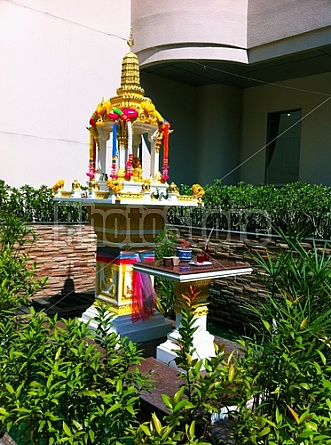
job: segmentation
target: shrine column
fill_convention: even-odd
[[[157,142],[155,138],[151,138],[151,156],[150,163],[151,161],[150,168],[150,174],[153,179],[156,179],[156,177],[159,171],[159,149],[156,148],[156,142]]]
[[[106,163],[107,161],[106,156],[107,158],[107,140],[108,142],[110,136],[110,132],[108,131],[103,130],[105,129],[99,127],[98,129],[97,150],[97,158],[96,169],[98,170],[99,174],[103,174],[107,172],[108,171]]]
[[[155,261],[155,239],[160,230],[164,227],[165,219],[168,207],[148,205],[110,205],[97,203],[87,207],[90,221],[93,226],[97,236],[96,279],[95,298],[108,304],[110,313],[116,316],[112,323],[112,329],[121,336],[126,336],[132,340],[138,342],[146,341],[157,338],[165,337],[172,328],[171,323],[165,321],[164,317],[156,311],[153,316],[143,320],[134,305],[132,299],[132,284],[133,264],[142,261]],[[82,316],[82,320],[90,323],[92,328],[97,328],[93,319],[96,314],[96,309],[94,304]]]

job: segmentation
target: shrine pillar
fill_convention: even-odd
[[[96,302],[81,316],[82,320],[89,323],[91,327],[95,329],[97,325],[93,319],[97,313],[96,308],[97,300],[102,301],[109,306],[109,313],[115,316],[113,320],[111,330],[115,331],[122,337],[127,337],[133,341],[138,342],[164,337],[171,331],[172,325],[156,310],[153,315],[144,319],[133,303],[132,292],[133,264],[142,261],[155,261],[155,239],[157,235],[164,227],[167,210],[170,206],[136,205],[110,205],[97,203],[87,206],[90,222],[94,228],[97,238],[96,274],[95,293]]]

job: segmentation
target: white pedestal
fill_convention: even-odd
[[[166,337],[168,333],[172,330],[171,322],[167,322],[163,316],[157,311],[153,316],[144,321],[140,320],[136,322],[132,322],[131,315],[117,316],[109,321],[109,331],[118,333],[122,337],[127,337],[135,343],[140,343],[160,338]],[[97,322],[93,319],[97,314],[96,306],[90,306],[82,315],[80,320],[89,324],[90,329],[97,330]]]
[[[215,356],[214,340],[214,336],[209,333],[206,329],[206,325],[207,315],[196,317],[194,326],[199,326],[194,334],[193,341],[193,346],[195,349],[195,353],[193,354],[193,358],[203,359],[210,358]],[[177,368],[175,361],[177,355],[175,351],[179,349],[176,343],[180,336],[178,329],[180,328],[181,315],[177,314],[176,317],[176,328],[173,332],[169,333],[167,341],[158,346],[156,352],[156,359],[172,367]]]

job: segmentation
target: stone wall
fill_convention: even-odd
[[[58,295],[64,295],[70,292],[80,293],[93,290],[95,285],[95,277],[96,237],[93,228],[88,225],[81,225],[77,224],[69,225],[33,225],[31,226],[37,237],[37,241],[24,251],[30,256],[30,263],[37,262],[37,276],[42,277],[47,276],[48,278],[45,288],[36,295],[37,298]]]
[[[286,247],[277,236],[258,236],[232,232],[215,231],[209,244],[212,257],[216,259],[229,259],[239,262],[249,262],[253,268],[253,274],[246,276],[230,277],[216,280],[210,289],[210,295],[209,318],[217,322],[217,324],[231,330],[240,331],[252,323],[251,315],[247,309],[247,305],[256,305],[259,300],[267,298],[267,290],[262,281],[264,273],[258,268],[251,255],[258,252],[263,256],[268,252],[275,252],[281,247]],[[39,276],[49,276],[48,281],[45,288],[37,294],[37,297],[51,296],[65,294],[73,290],[77,293],[85,292],[93,290],[95,285],[95,272],[96,238],[93,228],[87,225],[34,225],[33,228],[39,240],[28,251],[31,261],[36,261],[38,266],[37,271]],[[179,237],[190,241],[194,251],[198,252],[204,246],[206,235],[199,229],[182,228],[177,228]],[[311,242],[307,242],[303,245],[309,250],[313,247]]]

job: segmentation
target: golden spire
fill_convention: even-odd
[[[130,36],[127,43],[130,48],[130,51],[123,57],[121,73],[121,86],[116,91],[118,96],[109,99],[112,105],[112,106],[123,107],[131,107],[139,104],[144,98],[145,91],[140,85],[140,71],[138,57],[131,50],[131,49],[134,44],[133,34],[131,28]]]
[[[134,45],[134,41],[132,28],[131,27],[129,39],[127,41],[128,46],[129,46],[131,52],[131,49]]]

